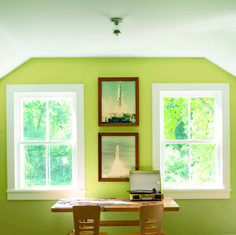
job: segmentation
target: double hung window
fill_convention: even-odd
[[[212,198],[229,198],[229,111],[228,84],[153,84],[153,167],[157,169],[160,168],[162,175],[162,186],[166,192],[171,194],[176,198]]]
[[[67,191],[69,195],[84,188],[84,184],[83,127],[83,85],[11,85],[7,87],[8,143],[8,199],[22,199],[23,195],[27,195],[26,198],[37,199],[41,199],[43,194],[43,199],[47,199],[46,193],[51,191],[58,194],[58,198],[61,192],[63,194]],[[29,192],[33,192],[34,197],[29,196]],[[51,194],[48,199],[56,199]],[[38,195],[34,194],[38,191]]]

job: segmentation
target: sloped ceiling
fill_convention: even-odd
[[[6,0],[0,0],[0,77],[2,77],[31,57],[204,57],[236,76],[236,0],[200,0],[196,1],[182,0],[122,0],[118,1],[110,0]],[[124,17],[123,23],[120,24],[121,35],[117,37],[112,34],[114,26],[110,21],[111,17]]]

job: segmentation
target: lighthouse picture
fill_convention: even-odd
[[[118,79],[108,78],[99,78],[99,125],[138,125],[138,94],[138,78],[122,78]]]
[[[138,170],[138,133],[99,133],[99,181],[128,181],[129,175],[129,170]]]

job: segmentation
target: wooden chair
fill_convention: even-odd
[[[105,232],[103,233],[99,233],[100,215],[100,206],[96,205],[87,205],[85,206],[73,206],[74,229],[73,231],[67,234],[68,235],[80,235],[84,234],[89,235],[107,235],[107,233]]]
[[[149,205],[141,206],[140,209],[140,217],[139,221],[140,227],[140,233],[122,234],[125,235],[166,235],[166,233],[162,232],[161,229],[162,218],[163,214],[164,206],[163,204],[159,204],[155,205]]]

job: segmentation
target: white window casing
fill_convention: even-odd
[[[157,170],[161,169],[161,175],[164,176],[164,161],[161,144],[163,139],[161,128],[161,123],[163,123],[163,117],[164,107],[161,99],[166,96],[172,97],[179,96],[182,92],[184,97],[195,97],[200,96],[204,97],[213,96],[216,98],[216,123],[218,132],[216,133],[217,151],[218,160],[217,161],[218,165],[216,166],[218,174],[218,184],[211,187],[199,188],[162,188],[165,195],[178,199],[225,199],[230,198],[230,144],[229,99],[229,84],[222,83],[202,84],[152,84],[152,121],[153,127],[152,126],[153,135],[153,169]],[[198,143],[195,141],[186,141],[186,143]],[[162,187],[164,184],[164,177],[162,177]]]
[[[8,200],[56,200],[65,197],[85,197],[85,172],[84,149],[84,88],[82,84],[73,84],[71,85],[7,85],[7,166],[8,188],[7,192],[8,196]],[[44,96],[48,98],[62,95],[64,97],[69,97],[73,99],[72,118],[74,122],[72,127],[76,129],[72,131],[72,160],[73,164],[72,177],[72,186],[62,186],[38,187],[24,188],[21,181],[22,175],[19,170],[21,166],[19,144],[21,139],[19,135],[23,131],[18,129],[23,128],[22,121],[19,117],[22,117],[21,112],[22,112],[20,103],[23,97],[35,98]],[[61,141],[60,143],[64,144],[65,142]],[[40,140],[35,142],[40,143]]]

